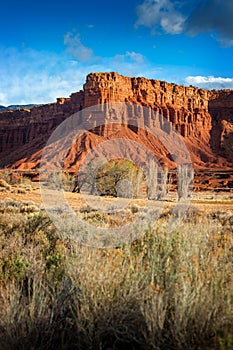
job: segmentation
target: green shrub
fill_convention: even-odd
[[[96,189],[99,195],[108,195],[116,197],[124,197],[129,198],[134,197],[138,197],[142,186],[142,181],[141,170],[136,167],[132,162],[126,159],[122,159],[120,160],[112,160],[102,166],[98,171],[96,178]]]

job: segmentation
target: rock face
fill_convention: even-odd
[[[49,137],[59,124],[73,114],[91,106],[109,104],[116,102],[125,102],[130,106],[135,104],[150,108],[154,111],[154,114],[166,118],[168,125],[173,126],[182,136],[191,156],[195,168],[231,168],[233,164],[233,91],[208,91],[192,87],[184,87],[162,81],[124,77],[114,72],[112,73],[92,73],[88,75],[82,90],[73,94],[68,98],[58,98],[56,103],[15,111],[4,111],[0,113],[0,167],[9,166],[20,169],[34,169],[39,167],[42,151]],[[77,169],[86,152],[97,144],[108,138],[108,127],[104,125],[98,128],[90,124],[90,129],[73,147],[64,159],[64,168],[69,169]],[[120,132],[120,136],[124,138],[124,131],[126,137],[135,140],[141,139],[145,146],[150,148],[160,160],[162,164],[166,164],[172,168],[174,164],[164,147],[151,141],[147,135],[140,134],[137,130],[129,127]],[[152,115],[143,114],[143,124],[149,128],[154,123]],[[126,115],[126,122],[130,125],[130,117]],[[133,147],[129,152],[134,152]]]
[[[84,87],[85,95],[85,102],[84,107],[105,102],[123,102],[136,103],[153,109],[163,116],[175,126],[182,136],[187,137],[205,137],[205,132],[211,130],[211,118],[208,112],[208,92],[204,90],[198,89],[191,87],[183,87],[161,81],[154,80],[150,80],[143,78],[128,78],[120,76],[116,73],[110,73],[108,74],[91,74],[87,77],[87,81]]]
[[[210,141],[210,145],[214,153],[217,155],[227,159],[232,162],[233,160],[233,90],[228,90],[224,91],[210,92],[209,95],[209,112],[212,118],[212,127],[210,133],[211,137]]]

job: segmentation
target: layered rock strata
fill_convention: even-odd
[[[52,132],[65,120],[75,113],[85,110],[96,105],[107,106],[119,102],[125,102],[128,110],[124,114],[124,127],[118,130],[118,136],[141,142],[154,153],[161,163],[167,165],[171,168],[175,167],[174,159],[164,145],[149,136],[143,131],[146,127],[149,131],[157,120],[162,128],[164,119],[166,119],[168,134],[173,127],[180,133],[189,151],[195,169],[204,168],[212,168],[231,169],[233,162],[233,91],[229,90],[221,91],[208,91],[190,86],[186,87],[161,81],[142,78],[131,78],[122,76],[117,73],[92,73],[88,75],[82,90],[73,94],[68,98],[58,98],[56,103],[15,111],[4,111],[0,113],[0,164],[2,168],[8,166],[20,169],[34,169],[39,167],[43,148]],[[73,145],[64,160],[64,167],[69,170],[78,168],[85,154],[92,148],[104,140],[112,139],[113,127],[103,121],[101,126],[96,127],[95,122],[90,118],[88,131]],[[140,120],[141,132],[135,125],[135,119],[140,113]],[[135,105],[144,107],[144,111],[135,109]],[[136,152],[132,146],[129,153]],[[153,113],[144,112],[150,108]],[[116,118],[116,123],[121,124],[120,120]]]

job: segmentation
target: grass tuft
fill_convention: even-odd
[[[233,342],[232,330],[233,324],[233,251],[232,216],[230,212],[219,211],[208,214],[200,211],[190,210],[178,228],[168,234],[165,229],[170,212],[159,218],[154,226],[131,244],[115,248],[107,248],[99,249],[82,246],[67,238],[62,237],[46,214],[32,203],[20,202],[9,199],[0,203],[0,343],[0,349],[6,350],[29,349],[81,349],[100,349],[105,350],[131,349],[180,350],[184,349],[215,350],[231,350]],[[107,221],[107,213],[101,215],[87,207],[82,207],[79,212],[88,220]],[[138,212],[138,206],[131,206],[126,215],[132,215]],[[115,214],[122,220],[122,212]]]

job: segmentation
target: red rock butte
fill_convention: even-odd
[[[187,87],[156,80],[149,80],[141,77],[133,78],[122,76],[115,72],[109,73],[90,73],[87,78],[82,90],[73,94],[68,98],[58,98],[56,103],[47,104],[27,109],[0,112],[0,168],[8,167],[21,170],[35,169],[39,167],[43,149],[50,136],[58,125],[73,114],[92,106],[117,102],[125,102],[130,105],[135,104],[150,108],[164,118],[181,134],[189,152],[195,169],[212,169],[231,170],[233,163],[233,90],[209,91],[191,86]],[[89,130],[69,153],[64,162],[64,167],[68,170],[76,171],[85,154],[98,143],[109,138],[104,126],[96,129],[94,124]],[[126,139],[136,140],[140,138],[142,143],[152,151],[162,164],[174,169],[175,165],[168,152],[159,142],[148,140],[148,136],[129,127],[122,130],[120,136],[124,138],[124,131]],[[151,120],[147,115],[143,115],[144,124],[150,127]]]

